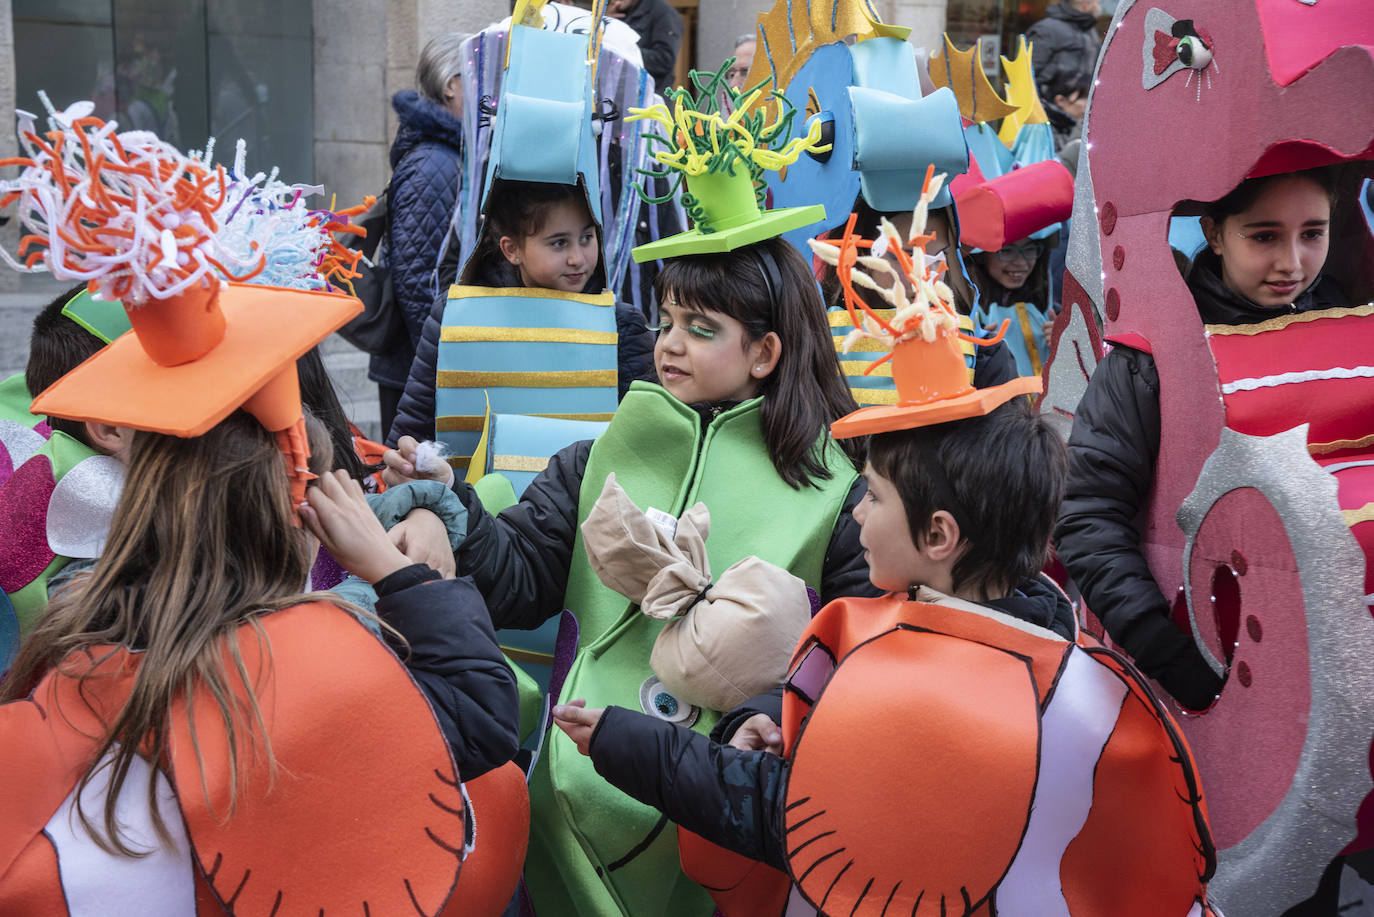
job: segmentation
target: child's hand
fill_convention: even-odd
[[[576,698],[565,705],[554,706],[553,712],[555,724],[573,740],[579,752],[584,755],[589,755],[589,747],[592,735],[603,713],[603,709],[585,709],[586,700]]]
[[[392,544],[412,562],[425,564],[436,570],[445,578],[452,578],[456,573],[456,564],[445,523],[434,513],[424,508],[416,508],[389,530],[388,537]]]
[[[736,748],[753,751],[762,750],[778,755],[782,755],[783,739],[779,726],[766,713],[759,713],[750,717],[741,724],[730,739],[728,744]]]
[[[410,560],[394,546],[366,500],[360,485],[343,471],[334,471],[321,476],[315,486],[308,487],[306,501],[297,508],[304,525],[345,569],[370,583],[374,583],[411,564]]]
[[[416,451],[419,444],[413,437],[403,435],[398,442],[396,449],[388,449],[383,456],[383,461],[386,466],[381,473],[384,481],[389,487],[410,480],[436,480],[451,488],[455,479],[453,469],[445,462],[426,473],[417,471],[414,464]]]

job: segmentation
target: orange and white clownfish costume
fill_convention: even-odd
[[[20,915],[133,915],[500,914],[515,889],[526,840],[528,804],[522,776],[512,763],[463,785],[433,712],[398,658],[352,615],[326,603],[308,603],[261,617],[262,641],[248,624],[239,629],[239,643],[276,761],[274,773],[265,764],[262,741],[239,743],[240,766],[246,771],[230,818],[230,752],[213,698],[203,691],[189,705],[179,697],[169,715],[169,759],[158,764],[156,805],[174,843],[159,843],[145,789],[149,761],[137,758],[116,804],[124,840],[150,853],[134,858],[104,851],[80,820],[77,802],[103,836],[106,774],[100,772],[78,793],[107,723],[128,697],[141,655],[121,648],[76,653],[43,679],[28,698],[0,706],[0,780],[10,791],[0,795],[0,913]]]
[[[682,831],[680,841],[685,872],[710,889],[727,917],[743,915],[852,914],[1084,915],[1201,917],[1216,913],[1206,904],[1206,882],[1216,865],[1203,800],[1189,750],[1176,725],[1127,662],[1082,634],[1077,643],[994,610],[942,596],[939,605],[894,594],[877,599],[837,599],[815,618],[798,645],[784,692],[782,729],[788,768],[781,808],[786,874]]]

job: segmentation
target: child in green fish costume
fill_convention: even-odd
[[[515,505],[491,516],[466,482],[454,485],[469,510],[468,534],[456,554],[459,573],[474,578],[498,627],[532,628],[569,608],[580,622],[578,648],[558,699],[585,697],[589,705],[619,703],[706,732],[720,716],[671,695],[650,668],[650,652],[663,624],[599,581],[583,548],[580,529],[611,472],[637,506],[677,516],[697,502],[705,503],[712,519],[707,547],[711,569],[719,571],[752,554],[801,578],[822,600],[873,593],[851,510],[863,493],[853,453],[829,439],[828,424],[855,408],[834,352],[825,310],[806,261],[777,235],[823,218],[820,206],[763,212],[757,174],[776,159],[820,146],[818,134],[786,144],[784,132],[760,114],[747,128],[772,146],[708,162],[720,123],[706,111],[694,156],[660,155],[660,162],[683,162],[695,229],[636,249],[634,258],[665,260],[655,286],[660,312],[654,358],[659,384],[635,382],[599,439],[575,443],[556,454]],[[707,893],[680,872],[676,830],[656,810],[631,800],[603,781],[563,734],[552,735],[531,776],[532,828],[525,877],[537,913],[544,915],[711,915],[714,906]],[[405,440],[386,457],[394,474],[413,475],[413,441]],[[697,98],[675,93],[699,109],[715,84],[707,82]],[[662,124],[667,108],[643,114]]]

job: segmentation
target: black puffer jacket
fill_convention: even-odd
[[[1054,86],[1060,74],[1082,73],[1090,82],[1101,45],[1101,40],[1096,30],[1097,21],[1094,15],[1076,10],[1066,2],[1059,2],[1048,8],[1044,17],[1027,30],[1026,37],[1032,44],[1032,67],[1038,87]],[[1041,96],[1046,95],[1046,90],[1042,89]]]
[[[401,436],[409,434],[421,442],[435,437],[435,397],[438,346],[448,290],[444,288],[437,295],[425,320],[391,430],[386,435],[386,444],[394,446]],[[616,317],[618,340],[618,396],[623,397],[632,382],[638,380],[655,381],[653,362],[654,337],[647,327],[644,314],[629,303],[616,302]],[[503,260],[483,267],[474,279],[478,285],[493,287],[520,287],[519,271]]]
[[[463,147],[461,122],[441,106],[411,91],[396,93],[392,103],[401,123],[390,153],[391,177],[388,203],[390,224],[386,244],[386,256],[408,338],[396,351],[371,356],[368,378],[392,388],[402,388],[435,293],[434,274],[461,186]]]
[[[468,781],[512,759],[519,745],[518,734],[519,709],[514,676],[500,651],[482,598],[470,580],[442,580],[437,572],[420,563],[400,569],[373,585],[378,595],[377,614],[405,638],[404,645],[388,632],[388,640],[431,705],[463,779]]]
[[[454,486],[469,512],[469,530],[456,555],[459,572],[471,576],[484,597],[496,626],[531,630],[562,611],[578,523],[578,503],[592,441],[581,441],[566,447],[551,458],[547,467],[529,484],[518,503],[493,516],[485,510],[470,485],[458,481]],[[865,596],[878,594],[868,581],[868,568],[858,541],[859,527],[851,513],[867,489],[861,478],[849,493],[833,531],[824,560],[820,592],[823,602],[843,596]]]
[[[726,715],[709,738],[686,728],[637,712],[615,707],[607,707],[593,733],[589,752],[596,770],[611,783],[637,800],[658,808],[674,822],[726,848],[785,870],[786,838],[782,817],[789,762],[780,756],[761,751],[745,751],[722,744],[750,714],[766,711],[777,722],[781,721],[781,690],[753,700]],[[1073,610],[1060,591],[1038,578],[1024,582],[1014,595],[987,604],[1010,616],[1050,628],[1066,639],[1073,639]],[[836,779],[877,779],[888,775],[845,774]]]
[[[1098,365],[1076,412],[1069,447],[1069,468],[1065,496],[1055,535],[1058,555],[1079,587],[1089,608],[1099,617],[1111,638],[1133,657],[1139,668],[1190,709],[1206,709],[1219,691],[1222,682],[1204,662],[1192,639],[1170,621],[1170,605],[1159,589],[1140,550],[1142,516],[1151,491],[1159,451],[1161,422],[1158,373],[1151,355],[1119,344]],[[1221,282],[1219,260],[1209,251],[1203,251],[1187,279],[1205,324],[1252,324],[1275,317],[1280,311],[1259,307],[1227,289]],[[1349,304],[1336,284],[1320,278],[1289,307],[1296,312]]]

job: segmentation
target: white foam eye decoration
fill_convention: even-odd
[[[639,693],[642,711],[649,715],[676,724],[689,727],[696,721],[700,713],[700,708],[679,697],[667,689],[656,676],[651,676],[641,685]]]
[[[1212,51],[1199,36],[1185,36],[1179,40],[1176,50],[1176,54],[1180,63],[1189,68],[1200,70],[1206,67],[1212,60]]]

